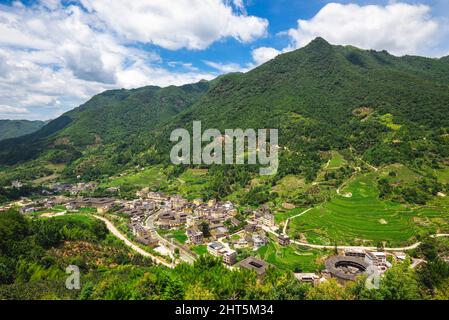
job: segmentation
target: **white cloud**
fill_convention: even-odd
[[[114,31],[128,40],[154,44],[164,48],[174,50],[182,48],[193,49],[204,49],[214,42],[223,38],[232,37],[242,42],[248,42],[265,35],[267,31],[268,23],[266,19],[234,12],[233,7],[222,0],[178,0],[174,1],[160,0],[139,0],[127,1],[117,0],[113,1],[95,0],[81,0],[82,4],[103,22],[107,28]],[[244,8],[242,1],[234,1],[237,8]]]
[[[208,66],[212,68],[217,70],[219,74],[222,74],[234,72],[247,72],[264,63],[274,58],[278,55],[288,50],[281,51],[274,48],[268,47],[260,47],[251,51],[251,54],[253,61],[242,65],[237,63],[227,63],[215,62],[206,60],[202,61]]]
[[[258,48],[253,50],[251,54],[253,59],[256,64],[256,65],[260,65],[274,58],[278,55],[282,53],[282,52],[276,49],[269,47],[260,47]]]
[[[311,20],[298,20],[298,28],[287,31],[293,42],[293,46],[297,48],[302,47],[318,36],[322,37],[334,44],[347,45],[352,45],[366,49],[387,50],[394,54],[400,55],[409,54],[433,54],[431,48],[436,45],[441,32],[438,21],[430,16],[431,7],[419,4],[392,3],[386,6],[374,5],[360,6],[356,4],[344,4],[331,3],[323,7]]]
[[[142,43],[151,43],[173,49],[184,47],[191,49],[201,49],[225,37],[232,37],[244,43],[265,34],[268,22],[263,19],[248,16],[240,9],[224,0],[185,1],[149,1],[133,0],[132,2],[81,0],[90,12],[77,5],[63,6],[59,0],[39,0],[29,8],[17,1],[10,6],[0,4],[0,105],[9,106],[8,110],[29,111],[27,118],[50,118],[76,106],[101,91],[116,88],[131,88],[147,85],[179,85],[212,78],[217,74],[202,72],[189,63],[183,63],[182,70],[162,67],[162,59],[158,54],[143,48]],[[0,118],[14,115],[3,107]]]
[[[249,70],[251,68],[245,67],[244,67],[236,63],[226,63],[214,62],[205,60],[204,63],[208,66],[217,70],[221,73],[241,72],[245,72]]]

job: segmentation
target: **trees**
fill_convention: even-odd
[[[351,300],[352,298],[349,292],[346,291],[344,287],[339,284],[335,279],[329,279],[329,280],[321,283],[312,288],[307,292],[305,296],[307,300]]]
[[[202,232],[204,237],[209,237],[211,235],[209,227],[209,224],[207,222],[203,221],[202,223],[201,221],[200,228],[201,232]]]
[[[419,269],[418,274],[419,279],[422,284],[427,288],[433,291],[434,290],[441,287],[445,282],[449,280],[449,264],[437,256],[434,260],[430,260]]]
[[[189,300],[213,300],[217,298],[213,292],[206,288],[201,284],[197,283],[190,285],[187,286],[184,299]]]
[[[383,299],[388,300],[415,300],[421,298],[418,280],[415,273],[413,269],[410,268],[410,261],[405,261],[405,262],[396,264],[390,269],[386,271],[381,281],[379,290],[381,294]]]
[[[53,220],[35,220],[31,225],[31,230],[37,243],[44,248],[46,249],[58,245],[62,239],[61,228],[60,224]]]

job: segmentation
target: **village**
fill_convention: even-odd
[[[97,198],[80,196],[81,192],[95,189],[95,184],[84,183],[76,185],[54,185],[52,195],[34,201],[27,199],[3,207],[2,211],[14,206],[19,206],[21,214],[31,214],[59,207],[59,212],[45,214],[46,217],[75,213],[87,208],[91,209],[93,213],[111,218],[125,217],[127,230],[134,241],[144,248],[162,257],[174,265],[181,262],[193,263],[199,255],[207,253],[222,260],[225,265],[232,269],[238,267],[253,270],[262,278],[269,267],[277,267],[256,256],[257,251],[272,241],[283,247],[287,247],[296,242],[285,233],[286,228],[282,228],[275,223],[275,215],[268,206],[242,212],[230,201],[223,202],[214,200],[204,201],[200,199],[189,201],[178,195],[167,195],[144,188],[136,193],[136,199],[126,200],[110,197]],[[295,276],[300,282],[317,284],[330,278],[336,278],[339,282],[353,281],[361,274],[381,276],[393,264],[387,259],[388,255],[397,261],[405,260],[408,256],[403,252],[382,252],[352,248],[338,250],[324,261],[325,268],[314,273],[295,272]],[[59,195],[62,190],[71,197]],[[113,195],[119,190],[107,190]],[[423,261],[414,261],[415,266]],[[246,255],[239,255],[243,250]]]

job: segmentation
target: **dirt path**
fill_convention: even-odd
[[[286,234],[287,229],[288,225],[288,224],[290,221],[290,220],[303,215],[304,214],[313,209],[313,207],[310,208],[302,212],[301,213],[291,217],[287,219],[284,225],[283,230],[283,234]]]

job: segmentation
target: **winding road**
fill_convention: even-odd
[[[316,249],[327,249],[348,250],[358,250],[356,249],[363,250],[376,251],[380,248],[375,247],[365,246],[343,246],[321,245],[317,245],[295,240],[291,240],[291,243],[301,246]],[[383,251],[406,251],[410,250],[415,249],[421,245],[421,241],[406,247],[388,248],[382,248]],[[267,227],[263,227],[264,231],[265,231],[274,235],[277,237],[280,235]],[[449,234],[440,234],[439,235],[435,235],[432,237],[449,237]]]
[[[369,246],[343,246],[321,245],[312,244],[305,242],[301,241],[291,240],[291,242],[297,245],[314,249],[326,249],[349,250],[361,250],[376,251],[380,248]],[[407,251],[412,250],[417,248],[421,245],[420,241],[409,246],[403,247],[396,247],[392,248],[386,247],[382,248],[382,250],[388,252],[403,251]],[[291,219],[301,216],[309,211],[314,208],[310,208],[297,215],[291,217],[287,219],[283,229],[283,234],[286,234],[288,224]],[[265,231],[279,237],[280,234],[266,227],[262,227],[264,231]],[[445,237],[449,237],[449,234],[436,234],[430,236],[434,238]]]
[[[163,265],[170,268],[173,268],[173,265],[170,264],[158,257],[144,250],[135,244],[133,243],[125,236],[114,226],[112,222],[105,218],[97,215],[91,215],[94,217],[99,220],[103,221],[106,225],[107,229],[115,236],[124,242],[126,246],[130,248],[134,251],[144,256],[152,259],[155,263]]]

